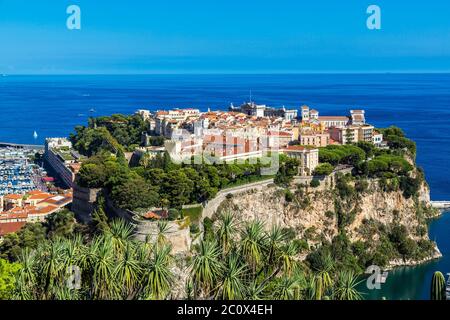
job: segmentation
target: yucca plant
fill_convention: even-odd
[[[131,299],[136,294],[141,274],[141,269],[140,262],[137,256],[137,251],[135,247],[131,242],[125,243],[125,248],[122,255],[118,261],[116,268],[114,272],[114,278],[116,279],[118,288],[120,288],[121,294],[122,299]]]
[[[245,282],[244,277],[247,271],[248,271],[247,266],[243,264],[241,260],[236,252],[232,252],[227,256],[224,268],[223,275],[221,282],[217,291],[216,297],[222,300],[242,300],[245,295]]]
[[[211,290],[214,288],[222,273],[223,269],[220,257],[222,256],[219,247],[215,242],[207,241],[202,241],[198,247],[197,252],[192,261],[191,272],[191,276],[194,286],[194,293],[197,295],[202,289],[205,294],[210,294]]]
[[[221,246],[223,255],[227,254],[231,248],[233,239],[238,230],[235,218],[233,214],[229,212],[225,212],[220,216],[216,233],[218,237],[219,245]]]
[[[156,246],[152,252],[151,260],[148,265],[143,271],[144,294],[144,298],[148,300],[150,299],[161,300],[166,298],[170,292],[171,287],[173,283],[174,276],[171,270],[171,266],[172,258],[170,253],[172,249],[170,245],[166,245],[162,246]]]
[[[266,240],[266,236],[264,232],[264,224],[259,221],[253,221],[246,224],[243,231],[241,233],[241,241],[240,246],[242,255],[244,256],[254,273],[256,272],[256,268],[261,264],[266,247],[265,244]]]
[[[113,249],[115,253],[119,255],[124,253],[125,247],[127,242],[131,241],[131,237],[133,233],[133,229],[132,225],[128,223],[121,219],[114,219],[110,225],[105,234],[111,238]]]
[[[340,271],[337,276],[337,280],[333,289],[333,298],[336,300],[362,300],[362,296],[357,289],[357,287],[360,282],[357,277],[353,271]]]

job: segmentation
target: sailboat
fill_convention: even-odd
[[[97,111],[93,108],[92,108],[88,111],[92,113],[96,112]]]
[[[35,130],[33,135],[34,139],[37,139],[38,137],[38,135],[36,131]]]

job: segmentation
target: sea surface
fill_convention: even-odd
[[[32,144],[43,144],[45,137],[68,136],[76,125],[85,125],[89,116],[109,115],[115,113],[132,113],[138,109],[159,109],[197,107],[203,110],[227,109],[231,103],[237,105],[251,99],[257,103],[278,107],[297,108],[304,104],[316,109],[323,115],[347,115],[350,109],[365,109],[367,121],[378,127],[393,125],[401,127],[418,145],[418,164],[424,168],[433,200],[450,200],[450,74],[306,74],[302,75],[153,75],[101,76],[8,76],[0,77],[0,142],[10,142]],[[402,268],[390,273],[386,283],[381,290],[373,291],[366,297],[380,299],[427,299],[432,272],[439,269],[445,274],[450,271],[450,214],[430,223],[430,237],[438,243],[445,258],[415,268]],[[38,135],[37,139],[32,136],[35,130]]]

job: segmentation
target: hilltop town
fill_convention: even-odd
[[[139,134],[140,141],[125,152],[127,161],[137,163],[163,156],[166,152],[174,162],[189,162],[193,159],[206,160],[215,164],[259,161],[277,154],[284,154],[298,161],[298,176],[313,176],[320,163],[319,158],[319,149],[335,145],[343,145],[367,142],[379,148],[387,148],[382,135],[371,125],[366,123],[365,110],[350,110],[348,115],[321,116],[318,111],[303,105],[298,109],[274,108],[249,102],[237,107],[231,105],[228,111],[211,111],[203,112],[193,108],[158,111],[139,110],[135,113],[144,123],[143,130]],[[47,177],[47,172],[43,169],[35,175],[35,185],[29,181],[22,183],[24,188],[4,188],[0,200],[0,237],[19,230],[26,222],[43,221],[49,215],[66,207],[72,203],[72,189],[75,184],[76,176],[87,157],[74,148],[73,143],[67,138],[47,138],[43,158],[47,167],[52,174],[51,178]],[[12,179],[22,179],[26,158],[22,153],[19,168],[12,167],[7,170],[10,175],[14,169],[19,173]],[[48,184],[55,180],[65,189],[48,193]],[[9,150],[10,161],[22,151]],[[121,122],[113,117],[111,121]]]
[[[42,246],[57,249],[58,243],[82,241],[82,248],[96,248],[96,242],[106,246],[116,238],[129,244],[111,259],[119,261],[130,248],[149,248],[158,260],[159,253],[175,259],[165,265],[171,268],[164,288],[151,289],[152,293],[141,292],[139,296],[180,299],[187,297],[189,279],[196,279],[195,269],[185,261],[202,259],[211,250],[222,249],[225,259],[214,258],[214,264],[223,265],[232,259],[234,250],[246,253],[248,243],[256,243],[260,261],[256,262],[253,254],[243,254],[248,270],[258,265],[281,276],[291,275],[293,268],[286,269],[285,258],[297,270],[307,270],[305,274],[318,294],[312,299],[318,299],[334,290],[316,287],[315,280],[323,263],[333,262],[333,278],[339,279],[348,271],[352,282],[369,266],[375,264],[384,268],[422,263],[441,256],[436,244],[427,237],[427,221],[439,214],[430,201],[430,193],[423,172],[415,163],[416,146],[398,127],[376,128],[367,122],[365,110],[352,109],[345,115],[324,116],[307,106],[296,109],[274,108],[250,102],[238,107],[232,106],[226,111],[202,111],[192,108],[157,111],[139,110],[130,116],[119,114],[90,118],[87,125],[77,126],[69,137],[47,138],[43,149],[34,156],[25,155],[18,169],[9,170],[8,181],[21,181],[26,183],[8,183],[13,193],[2,194],[0,220],[0,254],[12,261],[20,260],[20,251],[25,248],[39,251]],[[271,238],[281,259],[261,257],[271,245]],[[137,257],[145,270],[149,259]],[[104,291],[102,298],[113,298],[113,291]],[[198,287],[194,294],[204,298],[205,291]],[[269,281],[275,286],[281,278],[277,276]],[[268,290],[267,297],[274,297],[278,292]],[[39,291],[27,282],[33,293],[39,295]],[[256,284],[259,280],[256,273],[250,273]],[[45,164],[40,169],[30,162]],[[45,261],[48,257],[41,255],[39,259]]]

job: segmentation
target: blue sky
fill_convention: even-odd
[[[0,0],[0,73],[17,74],[114,73],[270,73],[299,72],[450,72],[450,1],[444,0],[411,1],[403,0],[341,0],[280,0],[276,1],[254,0],[109,0]],[[382,30],[368,30],[366,26],[366,8],[372,4],[379,5],[382,11]],[[82,29],[74,31],[66,29],[66,8],[73,4],[79,5],[82,13]]]

